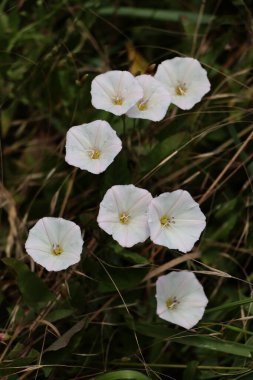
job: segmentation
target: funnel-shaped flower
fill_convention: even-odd
[[[147,190],[136,187],[133,185],[115,185],[107,191],[101,203],[97,220],[100,227],[113,237],[122,247],[131,247],[135,244],[145,241],[149,235],[149,231],[147,219],[147,209],[152,197],[151,195]]]
[[[66,155],[65,159],[69,164],[90,172],[96,174],[103,172],[113,161],[115,157],[120,151],[122,148],[122,143],[116,133],[106,121],[98,120],[90,123],[72,127],[67,133],[66,144]]]
[[[201,100],[204,95],[210,90],[210,83],[207,77],[207,73],[205,69],[203,69],[198,60],[191,58],[187,58],[175,57],[175,58],[163,61],[158,67],[155,77],[158,80],[163,84],[170,94],[171,98],[171,103],[177,105],[180,109],[186,110],[190,109]]]
[[[148,221],[150,229],[150,238],[154,243],[165,246],[172,249],[177,249],[182,252],[187,252],[191,250],[196,242],[199,238],[201,233],[206,225],[205,216],[200,209],[198,203],[194,201],[190,194],[186,191],[182,190],[175,190],[177,191],[164,193],[153,199],[149,206],[148,215]]]
[[[170,95],[161,83],[154,78],[150,75],[141,75],[135,78],[143,90],[143,96],[127,113],[127,117],[146,119],[154,121],[159,121],[163,119],[166,114],[171,101]]]
[[[159,277],[156,283],[157,313],[160,318],[183,327],[189,329],[196,325],[203,316],[208,300],[200,283],[192,272],[185,271],[181,272],[172,272],[164,276]]]
[[[67,268],[71,265],[75,264],[80,261],[80,257],[82,250],[83,240],[81,236],[81,231],[79,226],[73,222],[60,218],[48,217],[44,217],[37,222],[34,227],[30,231],[25,246],[27,253],[32,257],[34,261],[50,271],[59,271]]]
[[[138,83],[135,78],[130,72],[126,71],[120,71],[117,70],[113,71],[109,71],[103,74],[96,76],[92,82],[91,89],[91,93],[92,97],[91,101],[93,106],[98,109],[108,111],[118,116],[126,113],[137,101],[141,99],[143,95],[143,91],[141,87]]]

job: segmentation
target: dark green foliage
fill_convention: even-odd
[[[8,1],[0,2],[0,112],[1,137],[0,156],[0,287],[0,378],[4,380],[33,379],[79,380],[83,379],[112,380],[181,379],[185,380],[228,379],[249,380],[253,378],[252,363],[252,257],[253,247],[252,214],[253,146],[252,139],[239,151],[252,131],[253,65],[252,34],[252,1],[153,1],[82,1],[64,0]],[[97,226],[96,220],[99,204],[108,188],[115,184],[129,183],[148,189],[153,196],[180,188],[187,189],[200,204],[207,217],[207,227],[193,252],[201,251],[201,257],[177,265],[177,269],[195,270],[210,300],[203,319],[193,330],[187,331],[157,318],[154,283],[157,277],[143,281],[148,272],[180,256],[179,252],[155,246],[149,240],[130,249],[123,249]],[[206,69],[212,85],[212,91],[190,111],[183,111],[171,106],[165,119],[159,123],[125,118],[125,132],[122,119],[92,107],[90,93],[91,80],[98,74],[111,69],[127,69],[147,64],[151,73],[162,60],[178,55],[196,57]],[[24,249],[28,231],[43,216],[62,216],[79,224],[84,234],[84,249],[80,263],[62,272],[48,272],[31,261]],[[65,162],[65,134],[71,126],[96,120],[107,120],[122,138],[124,148],[107,171],[98,176],[76,169]],[[134,63],[129,58],[129,47],[140,56]]]

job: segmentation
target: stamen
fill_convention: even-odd
[[[51,249],[51,253],[57,256],[61,254],[63,251],[63,250],[59,244],[53,244]]]
[[[141,111],[143,111],[147,109],[147,102],[143,101],[139,101],[137,104],[138,109]]]
[[[163,228],[164,227],[169,227],[171,223],[174,224],[175,224],[174,218],[173,216],[171,217],[166,216],[168,215],[164,215],[160,218],[160,222]]]
[[[96,149],[92,149],[94,150],[90,150],[88,154],[91,159],[99,159],[101,154],[101,151]]]
[[[169,297],[166,301],[166,305],[169,310],[175,309],[176,305],[180,303],[179,302],[176,297]]]
[[[128,214],[124,212],[122,212],[119,216],[120,223],[124,224],[128,224],[129,222],[130,217],[129,214]]]
[[[117,97],[113,97],[112,100],[115,105],[122,105],[123,103],[123,98],[119,96],[115,96]]]
[[[176,95],[181,96],[185,95],[187,91],[187,88],[185,83],[180,83],[176,88],[175,90],[176,94]]]

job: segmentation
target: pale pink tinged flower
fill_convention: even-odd
[[[119,116],[126,113],[137,101],[141,99],[143,95],[143,91],[141,87],[138,83],[135,78],[130,72],[126,71],[120,71],[117,70],[113,71],[109,71],[103,74],[96,76],[92,82],[91,88],[92,104],[95,108],[104,110],[112,113]]]
[[[97,220],[100,227],[109,234],[123,247],[131,247],[135,244],[145,241],[149,236],[149,231],[147,219],[147,209],[152,197],[151,195],[147,190],[136,187],[133,185],[115,185],[107,191],[101,203]]]
[[[1,332],[0,333],[0,343],[5,341],[6,339],[6,334]]]
[[[182,252],[187,252],[191,250],[196,242],[199,238],[201,233],[206,225],[205,216],[200,209],[198,203],[194,201],[190,194],[186,191],[182,190],[175,190],[177,191],[164,193],[152,200],[149,206],[148,213],[148,221],[150,229],[150,238],[155,243],[173,249],[177,249]]]
[[[164,276],[159,277],[156,284],[157,313],[160,318],[188,329],[190,329],[198,323],[202,319],[208,300],[205,294],[202,286],[193,273],[188,271],[184,271],[180,272],[171,272]]]
[[[113,161],[122,148],[122,143],[116,133],[111,127],[107,121],[97,120],[90,123],[72,127],[67,133],[66,142],[66,154],[65,159],[69,164],[90,172],[94,174],[98,174],[106,170],[106,169]]]
[[[155,77],[158,80],[163,84],[170,94],[171,98],[171,103],[184,110],[190,109],[201,100],[204,95],[210,90],[210,83],[208,79],[206,70],[201,66],[198,60],[191,58],[187,58],[175,57],[175,58],[163,61],[158,67]]]
[[[150,75],[141,75],[136,77],[137,81],[143,90],[143,97],[127,112],[127,116],[133,118],[137,118],[146,119],[154,121],[159,121],[163,119],[167,112],[169,106],[171,102],[171,98],[169,93],[162,84]]]
[[[25,248],[28,254],[32,257],[34,261],[50,271],[59,271],[67,268],[71,265],[78,263],[80,260],[80,256],[82,251],[83,241],[80,228],[78,225],[71,221],[66,220],[62,218],[48,217],[44,217],[38,221],[30,231],[25,246]]]

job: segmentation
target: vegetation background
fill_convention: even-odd
[[[102,380],[125,379],[236,379],[253,380],[252,283],[252,260],[253,248],[252,213],[253,145],[252,102],[253,96],[252,1],[234,0],[187,1],[183,0],[143,1],[1,0],[0,5],[0,98],[1,120],[0,249],[0,378],[9,380],[40,379],[94,379]],[[207,227],[195,249],[187,256],[147,242],[125,250],[97,227],[96,218],[99,204],[106,190],[112,185],[133,183],[148,190],[154,195],[181,188],[189,191],[200,204],[207,217]],[[176,56],[192,56],[198,59],[207,71],[212,87],[211,92],[190,111],[183,111],[171,106],[165,119],[157,123],[126,118],[126,135],[123,136],[122,119],[91,107],[90,84],[95,75],[111,69],[128,69],[134,74],[146,71],[153,73],[161,61]],[[54,273],[34,264],[24,250],[24,243],[29,229],[40,217],[62,216],[79,224],[84,234],[85,245],[81,262],[65,271]],[[203,319],[193,330],[187,331],[157,318],[154,286],[157,276],[173,268],[177,270],[189,269],[196,273],[210,300]],[[108,120],[124,141],[124,149],[105,173],[96,176],[72,167],[64,161],[66,132],[72,126],[97,119]]]

